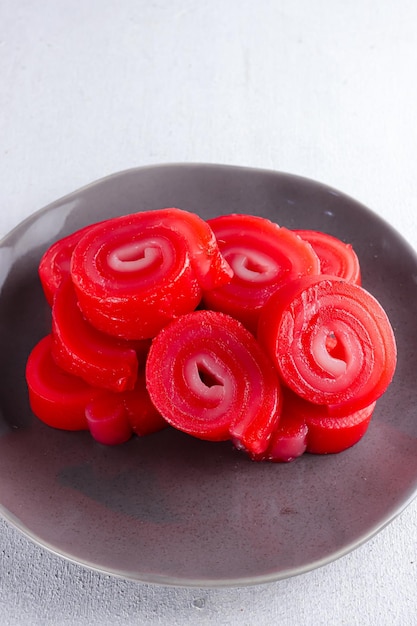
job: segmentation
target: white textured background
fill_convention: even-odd
[[[417,3],[412,0],[205,0],[36,0],[0,0],[0,237],[33,211],[93,180],[119,170],[152,163],[191,161],[266,167],[315,178],[353,196],[389,220],[417,249]],[[6,522],[0,521],[0,626],[131,625],[289,625],[405,626],[417,624],[417,504],[416,500],[393,523],[361,548],[337,561],[309,574],[272,584],[241,589],[177,589],[125,582],[72,565],[32,544]]]

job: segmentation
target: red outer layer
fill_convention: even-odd
[[[233,214],[215,218],[208,221],[217,238],[221,252],[234,271],[234,276],[228,284],[204,294],[204,307],[224,312],[238,319],[252,332],[256,332],[259,315],[262,308],[271,295],[283,284],[289,280],[300,276],[319,273],[320,267],[318,258],[310,245],[288,229],[280,227],[266,218],[250,215]]]
[[[301,398],[286,388],[284,388],[284,403],[283,416],[304,423],[307,429],[306,440],[306,451],[315,454],[328,454],[341,452],[356,444],[365,434],[369,425],[376,403],[352,413],[335,418],[328,415],[327,407],[311,403]]]
[[[61,429],[70,430],[84,430],[88,429],[85,414],[85,407],[94,398],[98,391],[80,379],[65,372],[56,365],[51,356],[51,347],[52,339],[50,334],[41,340],[33,349],[28,359],[26,369],[26,378],[29,391],[29,398],[32,411],[38,418],[50,426]]]
[[[370,405],[351,414],[335,418],[328,415],[327,407],[311,403],[299,397],[288,389],[283,388],[284,398],[281,419],[277,428],[274,432],[267,450],[261,455],[253,456],[255,461],[289,462],[300,456],[305,452],[316,454],[330,454],[339,453],[353,446],[365,435],[371,420],[376,404],[375,402]]]
[[[303,417],[299,415],[290,412],[286,408],[284,399],[284,405],[282,411],[281,418],[277,428],[273,433],[267,449],[263,454],[252,456],[253,460],[258,461],[268,461],[278,463],[285,463],[290,462],[301,456],[306,451],[308,427]]]
[[[104,334],[94,328],[84,318],[78,306],[74,289],[71,281],[68,277],[61,285],[55,295],[52,310],[52,355],[56,363],[63,369],[70,373],[82,378],[91,385],[117,392],[134,388],[137,376],[138,366],[138,361],[134,345]]]
[[[152,401],[167,422],[178,429],[202,439],[215,440],[231,439],[237,447],[256,454],[265,451],[272,432],[278,423],[280,413],[281,393],[279,381],[273,366],[252,335],[236,320],[222,313],[201,310],[182,316],[163,329],[154,340],[149,353],[146,370],[147,387]]]
[[[359,260],[351,244],[345,243],[339,239],[327,233],[311,230],[294,230],[294,232],[310,244],[320,260],[320,269],[322,274],[332,275],[353,283],[359,285],[361,284],[361,276]]]
[[[119,395],[108,391],[102,391],[86,406],[85,413],[89,430],[94,439],[100,443],[107,445],[116,445],[124,443],[130,439],[132,435],[132,429],[129,422],[123,402]]]
[[[168,424],[164,418],[160,414],[152,402],[146,387],[145,371],[141,370],[138,375],[138,379],[134,390],[125,392],[122,395],[123,402],[130,425],[134,433],[139,436],[145,436],[159,431],[166,428]]]
[[[353,446],[365,435],[372,417],[376,404],[375,402],[369,406],[359,410],[347,416],[335,418],[329,417],[324,410],[324,415],[319,413],[316,406],[316,415],[312,412],[306,419],[308,431],[306,452],[317,454],[328,454],[341,452]]]
[[[117,445],[128,441],[132,435],[145,436],[159,431],[167,427],[167,423],[158,412],[151,401],[145,385],[145,374],[142,370],[138,376],[136,385],[133,390],[120,393],[114,393],[107,391],[100,392],[87,406],[85,412],[91,435],[100,443],[107,445]]]
[[[38,270],[40,279],[47,302],[52,306],[54,296],[63,279],[69,276],[71,257],[75,246],[84,234],[93,227],[89,225],[59,240],[50,246],[43,255],[40,262]]]

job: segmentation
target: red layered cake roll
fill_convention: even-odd
[[[345,243],[339,239],[327,233],[311,230],[294,230],[293,232],[297,234],[304,240],[311,244],[320,261],[320,273],[334,276],[359,285],[361,284],[361,276],[359,260],[351,244]]]
[[[320,273],[320,266],[318,258],[310,245],[291,231],[261,217],[248,215],[232,214],[212,219],[208,221],[217,238],[220,250],[234,272],[232,280],[227,284],[204,294],[203,304],[206,308],[224,312],[238,319],[252,332],[256,332],[259,313],[269,298],[283,283],[300,276]]]
[[[153,341],[147,361],[146,372],[147,386],[152,402],[167,422],[176,428],[201,439],[216,441],[231,439],[237,447],[251,453],[260,453],[266,449],[271,435],[279,420],[281,403],[281,390],[278,377],[272,364],[253,336],[241,323],[227,315],[217,312],[201,310],[182,316],[163,329]]]
[[[127,339],[139,339],[152,337],[173,318],[194,310],[200,301],[204,290],[213,288],[231,280],[232,271],[220,253],[212,229],[197,215],[174,208],[143,212],[116,218],[90,229],[80,240],[74,249],[71,259],[71,275],[81,310],[93,326],[106,333]]]
[[[316,404],[327,405],[329,414],[346,415],[368,406],[384,393],[393,376],[396,364],[396,346],[393,331],[386,313],[376,299],[361,287],[329,276],[303,277],[290,282],[273,295],[265,307],[259,321],[258,338],[275,364],[285,384],[303,398]]]

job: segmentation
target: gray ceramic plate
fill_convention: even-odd
[[[238,585],[260,583],[303,573],[334,560],[366,541],[389,522],[411,501],[417,489],[417,387],[415,383],[417,344],[417,258],[403,239],[376,215],[347,196],[315,182],[283,173],[212,165],[167,165],[126,171],[97,182],[58,201],[30,217],[4,239],[0,248],[1,291],[0,296],[0,504],[3,515],[36,542],[71,560],[108,573],[142,581],[182,585]],[[86,433],[68,433],[49,429],[32,416],[28,404],[24,375],[25,361],[34,343],[49,331],[50,317],[37,277],[37,265],[43,251],[55,240],[84,225],[114,215],[175,205],[207,217],[230,212],[256,213],[291,228],[322,229],[354,244],[363,268],[363,284],[382,302],[393,324],[398,342],[398,369],[390,389],[379,402],[368,433],[359,444],[342,454],[318,457],[306,455],[288,465],[252,463],[228,444],[205,443],[169,430],[113,448],[100,446]]]

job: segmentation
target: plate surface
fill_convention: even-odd
[[[7,236],[0,245],[0,512],[37,543],[71,560],[100,571],[132,579],[165,584],[208,586],[255,584],[296,575],[328,563],[360,545],[387,524],[411,501],[417,491],[417,387],[415,380],[417,345],[417,258],[406,242],[375,214],[342,193],[313,181],[282,173],[216,165],[167,165],[130,170],[116,174],[75,192],[31,216]],[[37,276],[37,266],[42,253],[53,241],[87,224],[119,214],[172,206],[194,211],[206,218],[232,212],[247,212],[267,217],[289,228],[320,229],[353,244],[362,265],[363,285],[379,299],[391,319],[398,343],[398,366],[392,385],[378,404],[369,429],[362,442],[342,454],[325,456],[305,455],[289,465],[254,463],[226,443],[216,444],[196,440],[171,429],[115,447],[105,447],[94,442],[88,433],[68,433],[50,429],[33,417],[29,408],[24,373],[26,359],[33,345],[49,331],[50,315]]]

